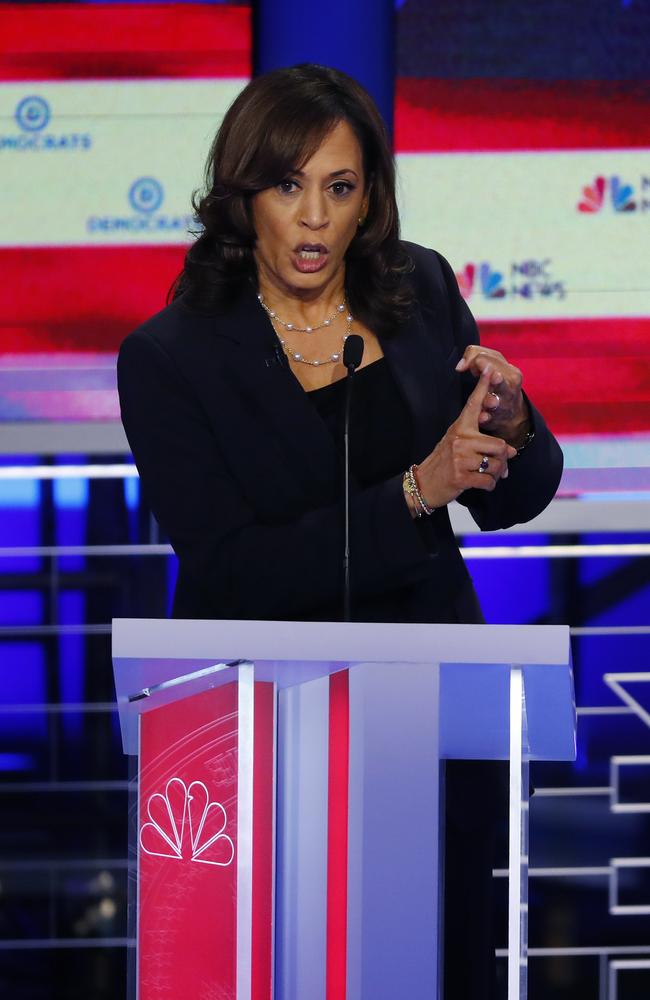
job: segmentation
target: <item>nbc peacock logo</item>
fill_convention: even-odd
[[[597,176],[592,183],[583,187],[582,194],[577,206],[577,210],[582,213],[589,214],[599,213],[608,206],[616,213],[633,212],[637,210],[634,187],[630,184],[623,181],[619,175],[612,175],[611,177]]]
[[[226,868],[233,862],[235,851],[233,840],[226,834],[227,816],[224,805],[211,799],[207,787],[203,782],[196,780],[187,785],[178,777],[172,777],[166,784],[164,793],[157,792],[149,796],[146,806],[148,820],[141,825],[139,836],[140,847],[145,854],[165,859],[191,861]]]
[[[456,275],[461,293],[465,299],[471,298],[474,291],[478,291],[484,298],[493,299],[503,298],[506,293],[503,274],[497,270],[493,269],[488,262],[483,262],[477,266],[472,263],[467,263],[464,269]],[[478,290],[475,286],[478,275]]]

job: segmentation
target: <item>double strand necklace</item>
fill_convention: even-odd
[[[275,330],[280,343],[286,355],[296,362],[316,367],[321,365],[334,364],[341,360],[345,343],[351,332],[353,317],[348,311],[346,317],[346,330],[343,336],[340,350],[323,359],[307,359],[300,351],[295,351],[288,345],[283,337]],[[272,324],[276,322],[286,329],[294,332],[309,333],[330,326],[339,314],[346,311],[347,306],[345,301],[338,306],[335,313],[318,326],[301,328],[293,324],[284,321],[266,305],[261,294],[258,294],[258,300],[270,319]]]
[[[267,305],[261,293],[259,293],[257,297],[262,307],[272,321],[278,322],[281,326],[290,331],[309,334],[329,326],[333,323],[339,313],[345,312],[346,308],[345,300],[337,306],[334,313],[319,325],[315,326],[309,326],[302,328],[294,324],[285,321],[273,310]]]

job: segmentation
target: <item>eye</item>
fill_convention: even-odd
[[[277,190],[282,194],[291,194],[297,189],[297,185],[295,181],[289,178],[284,178],[277,186]]]
[[[333,194],[337,197],[344,197],[355,189],[355,185],[348,181],[339,180],[333,183],[330,188]]]

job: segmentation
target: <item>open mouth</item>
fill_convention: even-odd
[[[311,244],[305,243],[296,247],[295,251],[299,257],[304,260],[317,260],[329,252],[323,244]]]

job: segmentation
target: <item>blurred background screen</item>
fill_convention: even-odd
[[[497,4],[474,0],[409,0],[399,5],[395,131],[400,170],[404,237],[442,251],[454,268],[462,291],[480,325],[483,342],[498,349],[524,370],[528,390],[564,443],[567,463],[648,465],[650,423],[650,119],[647,112],[650,89],[650,5],[642,0],[541,0],[537,4],[503,0]]]
[[[112,675],[111,618],[167,616],[178,566],[148,507],[119,422],[114,356],[124,335],[164,306],[194,228],[191,193],[202,186],[205,157],[225,110],[252,74],[252,18],[263,3],[0,3],[0,809],[0,997],[15,1000],[110,1000],[122,995],[134,938],[127,919],[133,789],[121,743]],[[393,18],[396,65],[394,132],[404,237],[437,249],[449,260],[486,343],[523,368],[526,389],[561,438],[567,467],[558,499],[530,525],[484,536],[461,506],[450,511],[487,620],[492,623],[570,624],[579,722],[577,763],[536,768],[530,863],[530,995],[565,1000],[611,1000],[612,975],[619,1000],[648,1000],[650,901],[648,769],[650,554],[650,0],[395,0],[395,11],[376,0],[377,17]],[[303,1],[306,17],[325,17],[337,44],[349,44],[353,74],[376,52],[350,24],[357,0],[325,7]],[[496,877],[499,982],[504,983],[506,881]],[[281,36],[291,34],[276,0],[265,5]]]
[[[164,305],[168,289],[179,272],[192,225],[191,193],[201,185],[203,164],[222,114],[250,75],[250,8],[243,5],[154,3],[0,4],[0,187],[2,202],[0,233],[0,420],[119,420],[115,382],[115,352],[126,333]]]
[[[535,4],[473,0],[397,0],[396,20],[397,71],[395,133],[404,237],[440,250],[450,260],[487,343],[524,368],[528,390],[564,442],[568,466],[647,466],[650,436],[650,167],[649,70],[650,5],[642,0],[544,0]],[[164,305],[193,228],[191,195],[202,183],[202,165],[223,112],[251,74],[250,8],[236,4],[0,3],[0,183],[3,205],[0,221],[0,421],[118,421],[114,354],[124,334]]]

